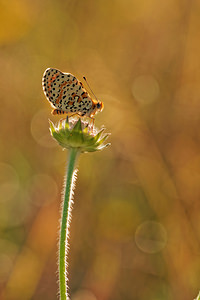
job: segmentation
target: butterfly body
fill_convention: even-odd
[[[92,118],[97,112],[102,111],[103,107],[103,103],[100,101],[92,99],[89,94],[83,86],[83,85],[76,77],[69,73],[64,73],[56,69],[52,68],[48,68],[44,72],[42,80],[43,90],[47,99],[51,104],[54,109],[52,112],[54,114],[62,114],[73,115],[77,114],[82,117],[84,116]]]

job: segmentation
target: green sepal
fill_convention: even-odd
[[[93,126],[89,126],[89,123],[83,121],[79,117],[78,121],[72,120],[67,117],[66,120],[59,120],[57,127],[49,120],[50,126],[50,131],[53,137],[63,148],[72,149],[78,149],[79,152],[92,152],[101,150],[111,144],[104,145],[103,142],[108,138],[109,134],[102,135],[105,128],[102,128],[99,132]]]

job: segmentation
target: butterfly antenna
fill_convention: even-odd
[[[90,86],[85,76],[83,76],[83,78],[87,84],[87,85],[94,96],[97,101],[99,100],[97,98]]]

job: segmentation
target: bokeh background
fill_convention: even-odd
[[[71,228],[69,262],[69,281],[71,300],[189,300],[196,296],[200,287],[200,104],[200,2],[191,0],[118,0],[114,1],[70,0],[34,0],[0,0],[0,130],[1,134],[0,153],[0,300],[52,300],[57,298],[57,246],[61,199],[67,154],[50,138],[48,120],[56,121],[60,118],[51,115],[51,109],[42,91],[41,82],[42,75],[47,67],[54,67],[66,72],[70,72],[80,78],[86,76],[97,97],[104,102],[105,110],[96,117],[96,127],[104,125],[111,134],[110,140],[112,146],[99,153],[81,155],[80,161]]]

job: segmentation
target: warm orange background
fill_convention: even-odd
[[[111,134],[110,141],[113,145],[102,152],[82,155],[80,160],[71,231],[69,263],[69,281],[71,300],[193,300],[200,288],[200,55],[200,2],[176,0],[135,0],[97,1],[87,0],[53,1],[1,0],[0,5],[0,88],[1,111],[0,118],[1,143],[0,182],[0,300],[54,300],[58,291],[56,271],[58,229],[60,216],[59,212],[67,152],[60,148],[50,137],[48,126],[48,118],[55,121],[60,118],[51,116],[51,109],[43,94],[41,84],[42,74],[47,67],[54,67],[77,76],[81,80],[82,76],[86,76],[97,97],[104,102],[105,110],[96,117],[96,126],[104,125]]]

